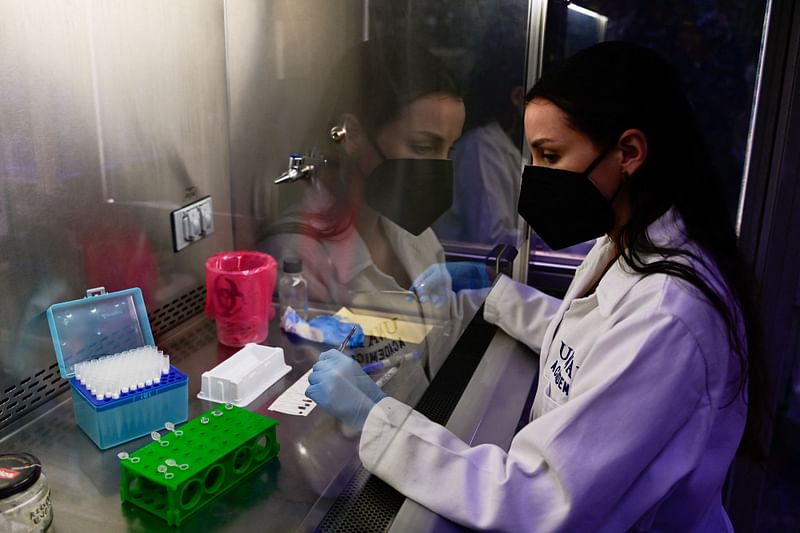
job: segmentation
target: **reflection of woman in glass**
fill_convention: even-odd
[[[524,99],[523,77],[524,51],[517,52],[510,45],[503,49],[483,53],[482,60],[470,77],[467,99],[467,123],[464,134],[453,152],[456,183],[452,208],[435,223],[434,228],[439,238],[472,243],[517,245],[517,219],[516,210],[520,185],[522,122]]]
[[[284,257],[297,256],[302,258],[311,301],[349,304],[355,294],[374,293],[381,290],[404,290],[430,264],[444,261],[443,250],[429,226],[450,206],[452,197],[452,164],[447,159],[449,151],[461,133],[465,112],[459,91],[442,63],[427,51],[413,45],[373,40],[361,43],[348,53],[333,72],[332,82],[324,98],[327,122],[316,130],[315,148],[328,163],[318,171],[317,179],[309,184],[302,205],[293,209],[272,227],[263,249],[281,261]]]
[[[433,312],[447,330],[425,337],[427,356],[421,359],[431,374],[435,373],[449,350],[450,329],[462,324],[446,309],[423,309],[407,289],[429,265],[445,262],[444,251],[430,226],[452,203],[453,173],[448,154],[462,130],[465,113],[459,90],[441,61],[421,47],[395,41],[369,40],[354,47],[333,70],[320,115],[327,121],[316,128],[312,136],[313,154],[327,160],[312,180],[303,182],[306,188],[301,204],[290,209],[269,231],[262,249],[280,261],[291,256],[302,258],[310,301],[363,308],[379,308],[400,314],[423,315],[428,323]],[[368,346],[351,354],[361,362],[372,362],[414,348],[390,339],[371,338]]]

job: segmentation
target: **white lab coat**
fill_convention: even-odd
[[[743,431],[746,410],[743,398],[736,393],[739,365],[730,348],[723,320],[694,288],[679,280],[660,274],[644,277],[627,271],[619,259],[603,274],[612,257],[612,242],[606,236],[597,243],[578,270],[563,302],[506,278],[500,278],[487,299],[484,317],[540,353],[540,378],[529,424],[514,437],[508,452],[492,444],[472,447],[400,402],[386,397],[371,410],[360,439],[360,457],[366,468],[409,497],[445,517],[473,528],[509,531],[731,531],[731,527],[721,503],[721,487]],[[684,239],[682,225],[670,210],[648,229],[652,240],[698,250]],[[602,275],[595,293],[578,298]]]

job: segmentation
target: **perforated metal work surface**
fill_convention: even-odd
[[[367,531],[384,531],[392,521],[404,499],[402,495],[371,474],[361,466],[349,483],[338,497],[318,527],[317,531],[349,533],[361,533]],[[372,505],[373,502],[380,502],[380,505]]]
[[[483,305],[460,338],[442,367],[416,406],[416,410],[436,423],[446,424],[455,408],[497,329],[483,320]],[[320,532],[383,532],[388,530],[405,499],[403,495],[367,471],[362,467],[334,503],[318,527]]]

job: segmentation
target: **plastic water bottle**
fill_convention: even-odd
[[[287,308],[292,307],[302,319],[307,319],[308,313],[308,298],[307,281],[302,275],[302,260],[298,258],[286,258],[283,263],[283,272],[280,279],[278,288],[280,317],[282,318]]]

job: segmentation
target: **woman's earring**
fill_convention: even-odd
[[[342,141],[346,135],[347,132],[345,127],[336,125],[332,127],[330,131],[330,137],[334,142],[338,143]]]

